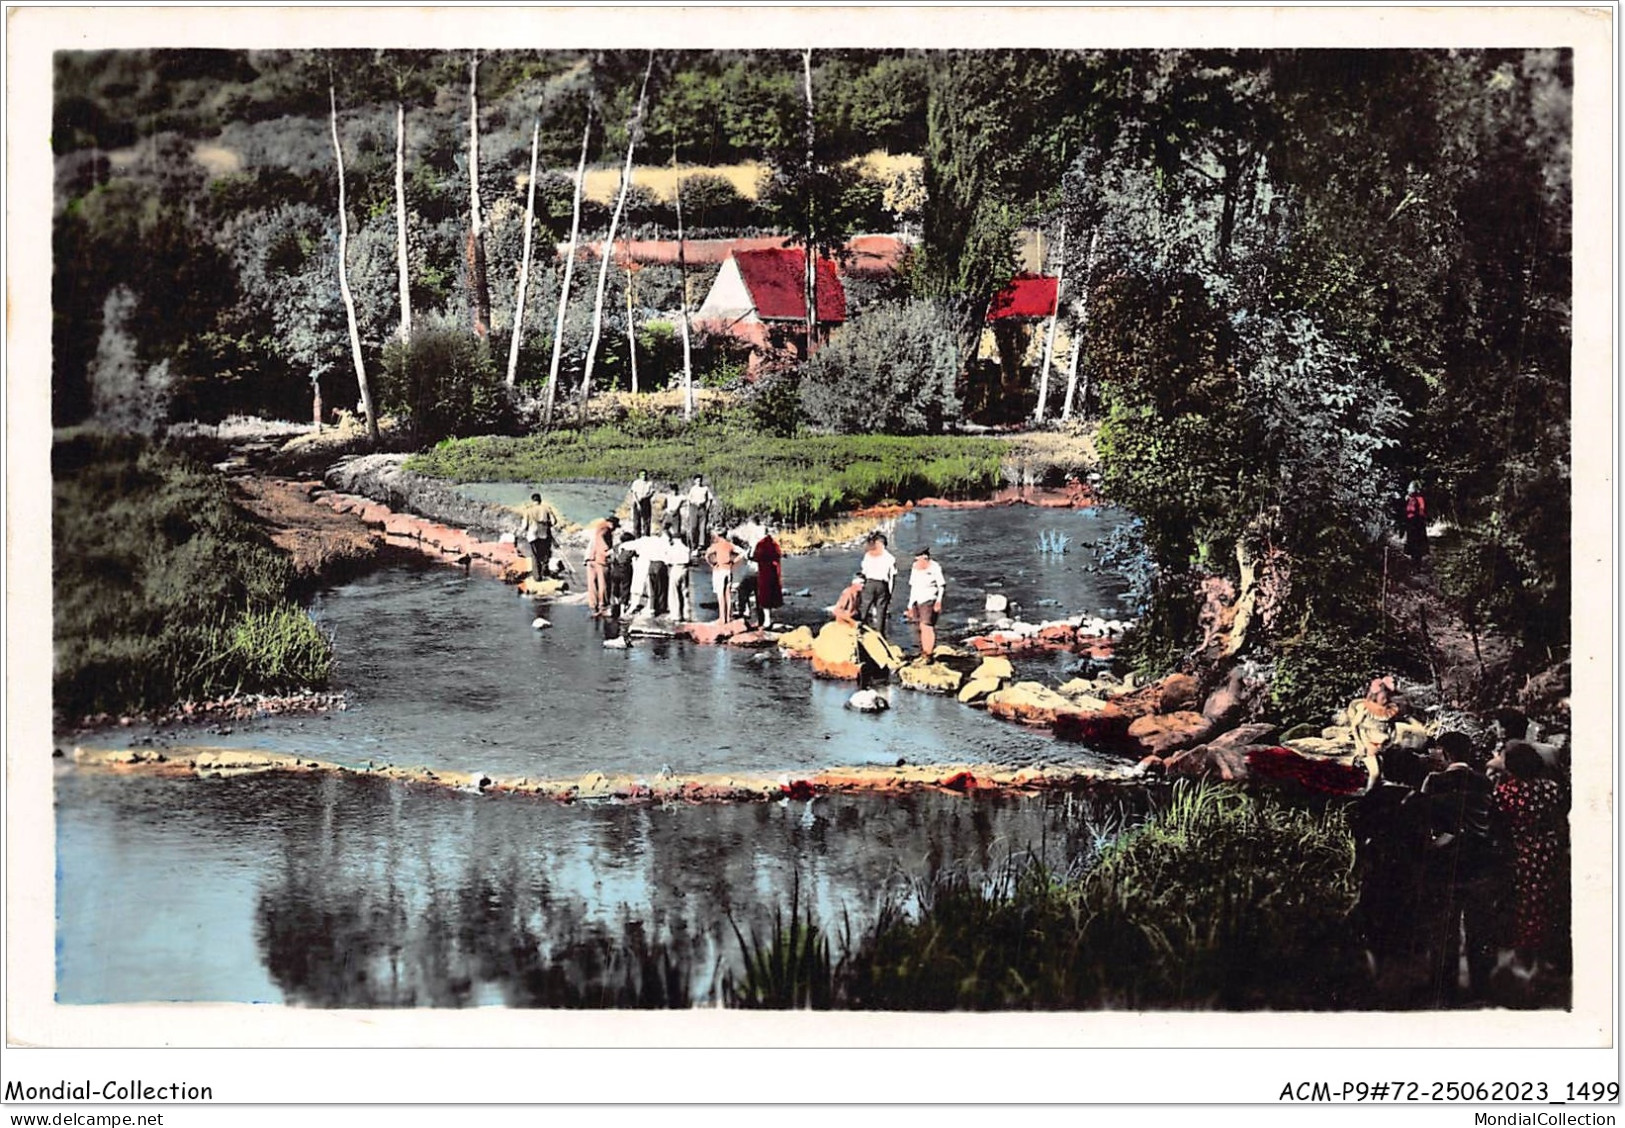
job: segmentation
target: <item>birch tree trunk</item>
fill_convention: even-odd
[[[487,278],[479,190],[477,72],[479,59],[477,50],[470,60],[470,127],[469,147],[470,213],[471,223],[466,252],[473,311],[473,325],[476,336],[483,338],[488,335],[490,320],[490,298]]]
[[[574,191],[572,223],[558,304],[544,411],[544,426],[550,427],[552,422],[561,357],[568,302],[577,249],[584,185],[584,178],[590,138],[592,113],[589,102],[581,152]]]
[[[1064,293],[1065,267],[1065,249],[1066,231],[1063,217],[1061,232],[1057,242],[1056,255],[1058,260],[1057,293],[1055,306],[1048,326],[1041,364],[1037,406],[1035,410],[1034,421],[1040,423],[1044,421],[1046,411],[1050,369],[1053,357],[1053,350],[1059,314]]]
[[[522,338],[531,264],[535,190],[538,170],[539,116],[533,125],[533,136],[522,251],[521,265],[517,288],[505,385],[510,389],[515,387],[519,351]]]
[[[370,442],[376,445],[380,438],[363,356],[354,301],[347,274],[347,245],[348,241],[347,208],[343,160],[338,131],[336,101],[336,88],[330,77],[331,132],[338,172],[339,244],[338,249],[338,267],[341,296],[345,307],[353,362],[356,372],[363,411],[366,417]]]
[[[1077,302],[1073,328],[1074,347],[1069,367],[1067,388],[1063,406],[1062,420],[1070,419],[1076,402],[1081,409],[1082,399],[1075,399],[1086,317],[1091,272],[1098,231],[1092,231],[1085,257],[1083,282]],[[1084,400],[1087,394],[1087,378],[1084,389]]]
[[[601,340],[603,308],[615,237],[630,188],[636,142],[641,129],[645,110],[647,89],[655,54],[651,51],[634,113],[628,124],[628,144],[616,204],[602,249],[591,333],[580,390],[580,416],[585,422],[596,355]]]
[[[397,225],[397,255],[400,314],[399,336],[403,342],[410,340],[412,324],[408,260],[407,217],[404,181],[404,101],[397,100],[397,132],[395,182]]]
[[[814,194],[815,126],[811,68],[812,49],[808,48],[803,53],[804,82],[806,107],[805,124],[806,157],[805,174],[806,210],[806,238],[804,262],[804,301],[806,309],[806,355],[811,356],[817,327],[817,255],[814,218]]]
[[[634,323],[632,285],[633,273],[630,261],[626,265],[626,288],[625,292],[627,321],[627,333],[629,353],[631,392],[635,395],[640,392],[638,375]]]
[[[683,413],[685,421],[692,421],[694,409],[694,396],[686,272],[686,259],[681,199],[682,181],[678,177],[675,190],[680,291],[680,328],[683,356]]]

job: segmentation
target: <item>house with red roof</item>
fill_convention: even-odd
[[[805,251],[801,248],[781,247],[732,251],[724,261],[714,283],[694,317],[696,326],[713,332],[730,334],[752,345],[752,368],[769,353],[786,352],[806,355]],[[823,331],[846,320],[846,294],[834,262],[824,256],[817,260],[815,302],[818,327]]]
[[[991,324],[1003,321],[1030,321],[1048,319],[1055,311],[1059,286],[1058,278],[1035,274],[1021,273],[1014,276],[1008,284],[994,296],[985,319]]]
[[[968,413],[988,419],[1020,418],[1026,414],[1029,392],[1036,402],[1033,382],[1026,378],[1025,371],[1041,362],[1045,323],[1055,314],[1059,295],[1059,278],[1025,271],[1014,275],[989,303],[977,361],[996,361],[996,368],[979,364],[966,387],[965,401]]]

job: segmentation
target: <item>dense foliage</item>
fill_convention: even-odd
[[[837,329],[802,369],[800,389],[802,415],[811,423],[843,433],[881,432],[898,434],[935,433],[960,417],[960,403],[955,389],[960,367],[953,322],[941,304],[918,300],[876,306],[853,322]]]
[[[53,450],[54,709],[68,719],[102,711],[161,708],[184,698],[199,699],[241,691],[270,692],[308,688],[325,682],[332,660],[330,643],[305,612],[288,599],[292,567],[232,503],[222,478],[178,455],[133,439],[116,440],[85,435],[59,442]]]
[[[792,904],[791,919],[765,940],[741,938],[744,972],[730,983],[732,1006],[933,1010],[964,1009],[1300,1009],[1363,1005],[1365,985],[1347,919],[1356,895],[1353,839],[1340,811],[1315,812],[1272,798],[1254,798],[1228,788],[1186,782],[1144,824],[1117,835],[1103,827],[1100,848],[1069,876],[1035,863],[1012,863],[990,883],[946,873],[918,894],[924,907],[912,914],[892,909],[837,958],[815,919]]]

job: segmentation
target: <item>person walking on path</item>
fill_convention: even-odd
[[[885,636],[887,616],[896,578],[896,559],[888,550],[885,534],[874,532],[868,538],[868,547],[861,559],[859,569],[865,580],[859,618]]]
[[[716,499],[714,494],[705,483],[703,475],[695,475],[692,484],[686,492],[683,499],[684,504],[686,539],[691,549],[697,550],[704,542],[706,530],[710,528],[712,511]]]
[[[935,649],[935,625],[942,610],[942,601],[945,590],[945,579],[941,566],[932,559],[929,547],[922,546],[916,553],[913,566],[908,573],[909,589],[907,617],[916,624],[919,634],[921,659],[929,661]]]
[[[655,483],[647,477],[647,470],[640,470],[628,490],[627,498],[631,513],[633,538],[641,538],[650,535],[652,528],[652,517],[653,501],[656,488]]]
[[[520,511],[524,520],[523,536],[531,561],[531,578],[538,581],[545,579],[556,536],[557,519],[552,507],[544,503],[539,493],[531,493],[530,504]]]
[[[736,573],[745,557],[743,550],[727,539],[718,528],[703,555],[705,562],[710,566],[713,590],[718,602],[719,622],[727,623],[733,620]]]
[[[1427,535],[1427,514],[1426,503],[1419,481],[1412,481],[1409,485],[1404,509],[1405,527],[1405,551],[1414,563],[1419,563],[1428,552]]]
[[[761,615],[761,626],[769,629],[772,625],[772,612],[783,606],[782,568],[782,552],[770,530],[764,527],[762,535],[750,550],[750,558],[756,568],[755,583],[755,600]]]
[[[602,521],[595,523],[589,532],[589,540],[586,554],[587,580],[587,601],[593,617],[601,617],[607,613],[609,604],[609,568],[613,546],[613,539],[619,524],[618,518],[611,516]]]

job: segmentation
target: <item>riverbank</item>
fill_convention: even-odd
[[[281,773],[361,774],[457,791],[532,797],[567,803],[590,800],[629,803],[765,802],[786,799],[805,800],[821,795],[858,793],[902,795],[925,790],[962,794],[1016,794],[1074,790],[1131,781],[1133,774],[1125,769],[1087,769],[1072,767],[1011,767],[982,763],[837,767],[801,776],[698,773],[648,776],[594,771],[574,778],[560,779],[437,770],[379,763],[356,767],[291,754],[228,748],[90,748],[76,745],[70,757],[78,769],[179,778],[224,778],[250,774]]]

